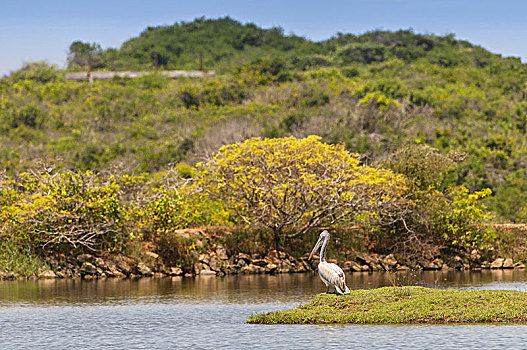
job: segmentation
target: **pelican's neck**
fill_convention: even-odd
[[[326,248],[328,244],[329,240],[330,239],[326,237],[323,242],[320,251],[320,262],[326,262]]]

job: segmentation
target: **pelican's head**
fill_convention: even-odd
[[[329,240],[330,236],[329,232],[326,230],[325,230],[320,233],[319,238],[312,251],[309,257],[309,261],[311,259],[314,254],[322,245],[325,240]]]

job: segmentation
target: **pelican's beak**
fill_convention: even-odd
[[[315,245],[312,251],[311,252],[309,257],[308,260],[311,260],[312,257],[317,250],[320,246],[322,242],[322,240],[320,237],[319,239]]]

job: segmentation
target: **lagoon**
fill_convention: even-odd
[[[299,349],[309,347],[349,349],[389,348],[394,349],[417,348],[524,348],[527,343],[527,325],[349,325],[345,326],[285,325],[269,326],[244,324],[249,316],[256,313],[289,309],[310,301],[314,295],[326,289],[315,273],[299,274],[229,276],[221,277],[116,279],[94,280],[50,280],[0,281],[0,349],[38,349],[43,348],[66,349],[201,349],[232,348]],[[409,283],[438,288],[481,289],[505,289],[527,291],[527,271],[523,270],[446,271],[413,272],[399,279]],[[397,283],[388,272],[346,274],[348,286],[353,289],[365,289],[387,286]]]

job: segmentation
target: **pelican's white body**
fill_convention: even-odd
[[[343,271],[340,267],[333,263],[329,263],[325,261],[318,264],[318,272],[321,279],[325,284],[328,289],[330,285],[334,287],[336,292],[340,294],[347,294],[351,292],[345,283],[345,275]]]

